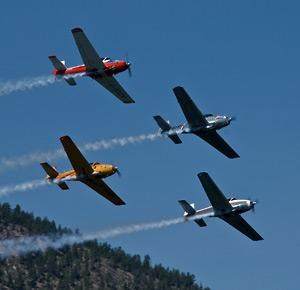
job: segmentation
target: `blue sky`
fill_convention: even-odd
[[[21,205],[24,209],[57,221],[63,225],[79,229],[83,232],[125,224],[158,220],[180,216],[182,212],[176,201],[183,198],[195,203],[199,207],[209,204],[196,175],[200,171],[208,171],[227,196],[259,199],[255,214],[247,213],[245,217],[266,240],[259,242],[252,242],[221,221],[214,219],[207,220],[208,227],[203,229],[192,223],[115,238],[107,241],[134,254],[150,254],[153,262],[193,273],[200,282],[215,289],[279,289],[296,289],[300,282],[299,265],[300,234],[298,230],[300,196],[298,191],[300,134],[298,128],[299,100],[299,3],[294,1],[90,1],[63,2],[59,1],[11,1],[1,4],[0,30],[1,34],[1,82],[50,74],[53,68],[46,56],[55,54],[70,66],[82,63],[70,31],[74,27],[79,26],[84,29],[100,55],[122,60],[128,52],[134,76],[130,79],[126,72],[116,77],[137,102],[133,105],[125,105],[89,79],[78,79],[78,87],[70,87],[60,82],[50,86],[1,96],[0,130],[1,134],[0,157],[12,157],[36,151],[60,149],[59,136],[69,134],[79,145],[90,141],[155,132],[157,128],[151,116],[160,114],[175,123],[183,122],[184,118],[171,89],[177,85],[183,85],[203,112],[236,115],[238,120],[220,133],[242,157],[238,160],[229,160],[194,136],[182,136],[183,144],[176,146],[168,140],[160,140],[95,152],[90,152],[85,156],[92,161],[111,162],[118,165],[123,174],[122,178],[114,176],[107,180],[108,184],[126,200],[127,205],[121,208],[115,207],[82,185],[72,182],[70,191],[61,191],[54,186],[11,195],[0,200]],[[0,173],[0,185],[19,183],[45,176],[40,166],[36,165]],[[61,171],[71,167],[66,159],[55,163]]]

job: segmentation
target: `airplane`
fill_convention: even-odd
[[[135,102],[123,88],[113,76],[114,75],[124,71],[127,69],[131,77],[131,65],[129,62],[122,60],[112,60],[108,57],[100,58],[100,57],[90,42],[81,28],[73,28],[72,32],[74,39],[84,63],[84,65],[66,68],[65,61],[60,61],[55,55],[49,56],[49,58],[55,68],[53,73],[56,77],[65,79],[68,84],[72,86],[76,85],[74,75],[88,76],[92,78],[118,98],[124,103],[133,103]]]
[[[46,178],[52,183],[56,184],[63,190],[68,190],[69,188],[65,181],[79,181],[83,183],[107,199],[111,202],[116,205],[123,205],[126,203],[105,183],[104,183],[103,179],[116,173],[121,174],[116,166],[109,164],[101,164],[97,162],[89,163],[82,154],[69,136],[62,136],[60,140],[69,159],[72,165],[73,169],[65,172],[59,173],[55,167],[51,166],[46,162],[40,163],[43,168],[47,174]]]
[[[242,218],[240,214],[249,211],[250,209],[254,210],[254,206],[255,206],[257,202],[251,200],[243,199],[239,199],[233,198],[227,199],[211,178],[208,173],[204,172],[198,173],[198,177],[210,201],[212,206],[197,210],[195,210],[195,204],[190,204],[185,200],[180,200],[178,201],[181,206],[184,210],[184,217],[188,220],[193,220],[201,227],[208,226],[203,219],[203,217],[217,217],[223,220],[242,233],[252,240],[255,241],[263,240],[263,238]]]
[[[153,117],[156,122],[160,128],[162,134],[167,136],[176,144],[182,143],[181,139],[179,138],[178,134],[187,134],[192,133],[198,136],[229,158],[239,158],[239,156],[226,142],[216,131],[231,124],[229,123],[236,118],[221,115],[205,114],[204,116],[189,96],[183,87],[177,86],[173,90],[184,114],[187,121],[187,123],[172,127],[169,122],[170,121],[165,121],[162,117],[158,115]]]

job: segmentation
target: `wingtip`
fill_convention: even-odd
[[[51,55],[47,57],[50,59],[56,58],[56,56],[55,55]]]
[[[124,101],[125,104],[132,104],[136,102],[132,99],[129,101]]]
[[[63,135],[65,136],[61,136],[59,139],[62,141],[66,140],[70,140],[71,138],[67,135]]]
[[[173,88],[173,90],[174,92],[178,90],[183,90],[185,89],[181,86],[177,86]]]
[[[241,157],[237,154],[236,155],[230,156],[228,157],[231,159],[236,159]]]
[[[200,172],[196,175],[199,177],[200,177],[204,176],[209,174],[206,172]]]
[[[186,98],[187,95],[189,98],[188,94],[185,89],[181,86],[176,86],[178,87],[173,88],[173,91],[178,101],[180,102],[181,99]]]
[[[74,33],[83,32],[83,31],[80,27],[76,27],[71,30],[73,34]]]

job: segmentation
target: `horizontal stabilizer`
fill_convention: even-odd
[[[184,214],[185,217],[193,215],[197,212],[196,211],[194,207],[194,204],[190,204],[185,200],[180,200],[178,201],[181,206],[184,210],[185,211]]]
[[[176,144],[181,144],[182,142],[180,138],[179,139],[178,135],[168,135],[169,138]]]
[[[201,218],[199,219],[194,220],[200,227],[204,227],[207,226],[207,225],[203,219]]]
[[[70,77],[71,78],[65,78],[65,80],[69,85],[74,86],[76,85],[76,82],[74,78]]]
[[[61,182],[57,184],[59,185],[58,186],[63,190],[68,190],[69,188],[65,182]]]
[[[171,128],[170,124],[161,117],[162,116],[156,115],[158,116],[153,116],[154,119],[157,123],[160,128],[161,128],[162,132],[170,130]]]
[[[49,178],[53,179],[57,177],[59,173],[51,166],[46,162],[42,163],[39,164],[43,167],[43,168],[47,174]]]
[[[56,56],[49,56],[49,58],[56,70],[57,69],[59,71],[63,71],[67,69],[67,68],[64,63],[59,60]]]
[[[158,114],[157,116],[153,116],[154,119],[158,125],[161,129],[162,130],[161,132],[163,133],[171,129],[171,125],[160,116]],[[179,138],[177,134],[168,134],[168,137],[176,144],[181,144],[182,142],[180,138]]]

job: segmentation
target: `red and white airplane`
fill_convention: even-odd
[[[100,57],[90,42],[81,28],[72,28],[72,33],[84,64],[78,66],[67,68],[64,61],[60,61],[56,56],[49,56],[49,58],[55,68],[53,73],[56,77],[65,79],[70,86],[77,85],[73,76],[77,74],[84,76],[88,76],[95,80],[123,102],[126,103],[134,103],[134,101],[113,76],[114,75],[127,70],[131,76],[130,63],[123,60],[118,60],[112,61],[109,57],[101,58]]]

